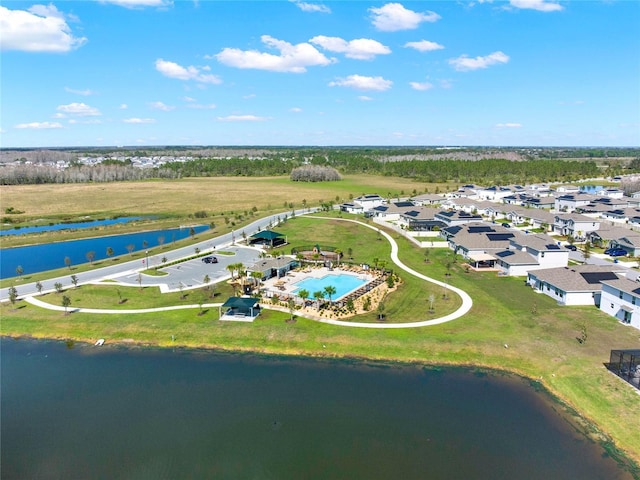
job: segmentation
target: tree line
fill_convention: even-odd
[[[419,149],[349,148],[327,148],[280,149],[269,152],[261,151],[259,159],[245,155],[228,158],[196,158],[189,161],[169,162],[158,168],[138,168],[123,162],[109,162],[92,166],[73,164],[63,169],[50,166],[24,164],[0,168],[0,185],[59,183],[105,182],[164,178],[238,176],[289,176],[302,166],[332,167],[339,174],[368,174],[403,177],[431,183],[455,182],[488,185],[521,184],[560,181],[574,181],[578,179],[607,175],[611,176],[640,171],[640,161],[636,160],[625,166],[617,164],[608,168],[599,168],[595,161],[542,158],[517,161],[505,158],[480,158],[476,160],[460,160],[458,150],[451,153],[452,158],[443,158],[441,150],[437,159],[415,158]],[[427,149],[422,152],[433,152]]]

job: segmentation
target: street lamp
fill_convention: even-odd
[[[147,250],[145,251],[146,261],[146,268],[149,269],[150,267],[148,257],[149,251]]]

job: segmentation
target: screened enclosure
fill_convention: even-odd
[[[607,364],[607,368],[612,372],[637,388],[640,389],[640,349],[627,349],[625,350],[611,350],[609,363]]]

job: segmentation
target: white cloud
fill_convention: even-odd
[[[440,85],[441,88],[445,89],[449,89],[453,87],[453,83],[451,80],[447,79],[443,79],[439,81]]]
[[[71,119],[67,122],[70,124],[101,124],[102,122],[101,120],[97,119],[91,119],[83,120]]]
[[[33,122],[31,123],[24,123],[16,125],[14,128],[19,129],[37,129],[35,130],[44,129],[53,129],[64,128],[59,122]]]
[[[0,31],[2,31],[2,41],[0,45],[2,50],[15,50],[33,52],[62,53],[78,48],[87,42],[87,38],[74,36],[68,24],[67,19],[76,20],[70,16],[65,16],[62,12],[58,11],[54,5],[50,4],[49,6],[35,5],[27,10],[11,10],[0,5]]]
[[[102,3],[112,4],[132,9],[136,8],[151,7],[167,7],[172,5],[174,3],[170,0],[98,0]]]
[[[291,0],[295,5],[303,11],[307,12],[316,13],[331,13],[331,9],[325,5],[317,3],[301,2],[303,1]]]
[[[367,90],[384,91],[390,89],[393,83],[392,81],[383,78],[379,76],[377,77],[370,77],[358,75],[351,75],[345,78],[341,78],[335,81],[329,83],[329,86],[336,86],[347,87],[362,90]]]
[[[88,89],[82,90],[73,89],[68,87],[65,87],[65,91],[69,93],[70,93],[83,96],[89,96],[94,94],[93,90]]]
[[[128,109],[128,105],[124,103],[120,105],[119,108],[119,109],[123,110]]]
[[[429,11],[424,13],[411,11],[407,9],[402,5],[398,3],[389,3],[379,8],[369,8],[371,15],[373,25],[380,31],[394,31],[415,29],[423,22],[435,22],[441,18],[437,13]]]
[[[368,96],[361,95],[361,96],[356,97],[361,101],[373,101],[373,98]]]
[[[233,67],[244,69],[255,69],[282,72],[304,73],[309,66],[323,66],[333,63],[313,46],[307,43],[302,43],[295,45],[279,40],[267,35],[263,35],[260,40],[268,47],[273,48],[279,51],[279,55],[251,50],[245,51],[234,48],[225,48],[214,57],[222,64]]]
[[[515,8],[524,9],[530,9],[539,11],[544,12],[548,12],[561,11],[565,8],[559,4],[552,1],[542,0],[510,0],[510,5]]]
[[[407,48],[412,48],[421,52],[433,51],[442,49],[446,48],[444,46],[435,42],[430,41],[426,40],[419,41],[413,42],[408,42],[403,46]]]
[[[250,121],[248,122],[264,121],[268,120],[268,117],[263,117],[252,115],[231,115],[224,117],[217,117],[217,121],[230,122],[239,122]]]
[[[375,40],[362,38],[348,41],[338,37],[316,36],[309,40],[312,43],[318,45],[328,51],[340,53],[344,53],[346,57],[361,60],[371,60],[377,55],[385,55],[391,53],[391,49]]]
[[[486,56],[480,56],[473,58],[468,57],[467,55],[463,55],[457,58],[450,59],[449,63],[456,71],[468,71],[487,68],[488,67],[497,64],[508,63],[510,57],[500,51],[496,51]]]
[[[189,103],[186,105],[188,108],[197,109],[214,109],[218,107],[214,104],[203,104],[193,103]]]
[[[133,117],[135,118],[122,119],[124,123],[133,124],[151,124],[156,122],[156,120],[151,118],[137,118]]]
[[[422,91],[431,90],[434,86],[432,83],[428,82],[409,82],[410,86],[415,90]]]
[[[159,110],[164,111],[170,111],[175,109],[175,106],[171,106],[167,105],[160,101],[155,101],[157,102],[153,102],[149,103],[150,108]]]
[[[101,114],[99,110],[84,103],[74,103],[76,102],[65,105],[60,105],[57,107],[57,111],[66,114],[78,116],[100,116]]]
[[[191,97],[185,96],[184,98],[183,96],[183,101],[188,102],[194,102],[197,100]]]
[[[297,107],[293,107],[289,109],[290,112],[297,113],[301,113],[303,111],[302,108]]]
[[[244,99],[252,99],[256,97],[256,94],[249,94],[242,97]]]
[[[157,59],[155,63],[156,70],[165,76],[181,80],[192,80],[199,83],[216,84],[223,83],[217,75],[201,73],[200,69],[194,66],[184,67],[174,62]]]
[[[500,123],[495,125],[498,128],[520,128],[523,126],[519,123]]]

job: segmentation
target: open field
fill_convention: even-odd
[[[449,283],[468,292],[474,300],[474,307],[466,317],[441,325],[407,330],[373,330],[338,327],[298,318],[296,323],[287,323],[288,313],[267,311],[253,324],[226,323],[217,321],[217,308],[199,317],[198,309],[157,314],[113,315],[64,314],[40,309],[20,301],[14,306],[2,304],[2,334],[93,341],[97,338],[107,338],[109,342],[128,341],[142,344],[246,350],[278,354],[365,358],[389,361],[468,365],[513,371],[540,382],[599,429],[591,431],[593,438],[601,441],[610,438],[631,457],[640,462],[640,400],[636,391],[604,369],[611,348],[636,348],[640,343],[640,331],[623,325],[592,307],[559,307],[551,298],[534,293],[521,279],[499,278],[493,273],[467,273],[456,263],[449,272],[446,267],[452,252],[442,249],[433,249],[426,264],[423,250],[391,232],[400,246],[400,260],[416,270],[439,280],[445,280],[445,273],[451,273]],[[354,261],[371,263],[373,258],[388,259],[389,247],[385,241],[377,241],[375,231],[336,220],[318,220],[295,218],[276,229],[287,235],[291,244],[325,243],[346,250],[352,248]],[[429,286],[399,271],[404,283],[389,299],[386,313],[391,320],[409,321],[427,318]],[[113,308],[117,296],[113,288],[81,287],[68,291],[74,307],[87,303],[94,307]],[[121,292],[129,299],[125,308],[163,303],[151,290],[138,297],[139,289],[132,287]],[[437,315],[449,312],[458,300],[452,297],[447,304],[438,294],[435,305]],[[60,295],[50,294],[42,299],[60,306]],[[577,341],[584,324],[588,330],[588,339],[584,344]],[[184,302],[197,305],[195,290]]]

